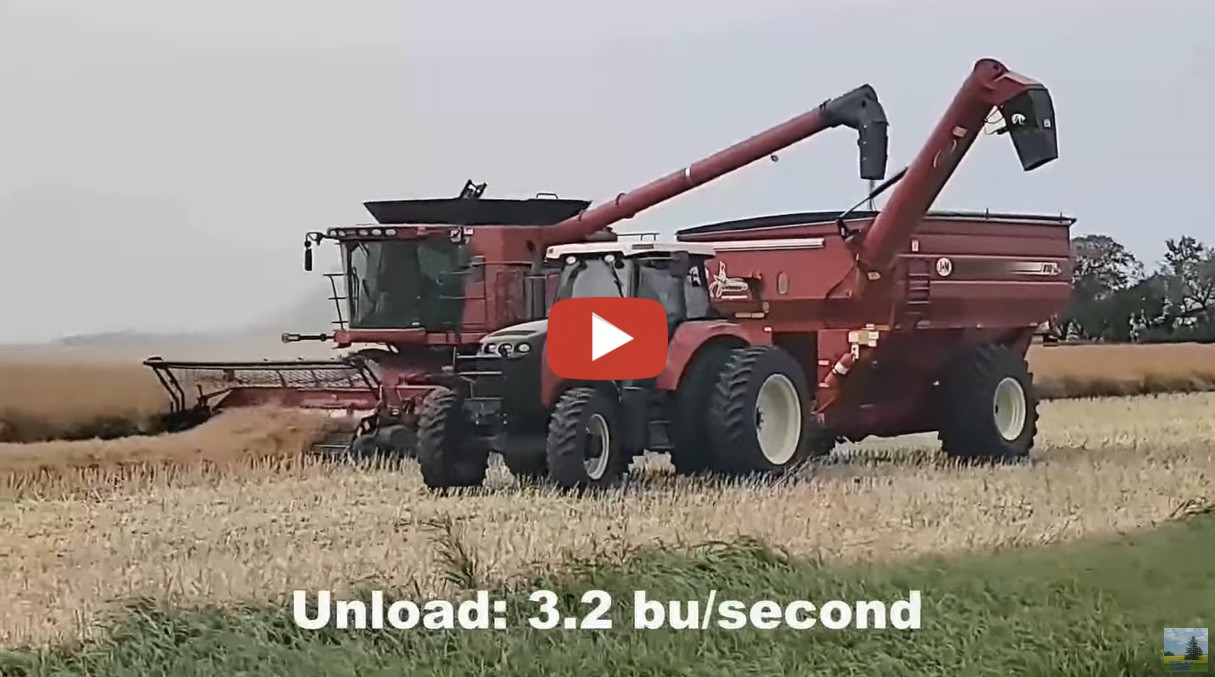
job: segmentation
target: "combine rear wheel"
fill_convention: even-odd
[[[733,350],[720,373],[710,399],[708,415],[714,457],[718,466],[726,472],[782,474],[799,466],[810,456],[810,430],[812,426],[807,414],[809,401],[805,377],[799,364],[784,350],[772,346],[755,346]]]
[[[939,435],[944,452],[955,458],[969,460],[1015,460],[1029,456],[1037,430],[1037,399],[1033,391],[1032,377],[1024,358],[1003,346],[984,344],[961,353],[948,364],[940,384],[938,405]]]
[[[549,476],[558,486],[567,489],[599,489],[609,487],[619,482],[627,472],[631,459],[622,449],[618,435],[616,403],[606,395],[592,387],[578,387],[565,392],[559,399],[551,416],[546,444],[546,451]]]
[[[454,391],[439,387],[430,392],[423,402],[419,421],[417,457],[424,483],[431,488],[479,487],[483,484],[488,469],[489,455],[488,448],[480,446],[467,434],[472,427],[460,397]]]

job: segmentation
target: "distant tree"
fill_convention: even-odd
[[[1203,657],[1204,653],[1197,641],[1196,636],[1192,635],[1188,645],[1184,656],[1186,660],[1199,660]]]
[[[1078,292],[1090,297],[1098,297],[1126,287],[1143,273],[1142,263],[1121,244],[1107,235],[1094,234],[1073,238],[1072,243],[1074,260],[1073,277],[1073,285]]]
[[[1209,322],[1211,313],[1215,308],[1215,250],[1190,236],[1184,236],[1178,239],[1166,239],[1166,252],[1161,274],[1169,280],[1168,290],[1169,313],[1175,327],[1191,327]]]
[[[1168,656],[1175,656],[1176,654],[1166,649],[1163,655]]]
[[[1069,334],[1074,332],[1087,339],[1128,340],[1131,329],[1131,317],[1137,313],[1126,308],[1128,299],[1112,299],[1143,277],[1143,264],[1121,244],[1109,236],[1095,234],[1077,237],[1072,240],[1073,259],[1072,302],[1060,320],[1063,330]]]

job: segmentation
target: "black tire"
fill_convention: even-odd
[[[718,376],[710,400],[708,420],[716,469],[732,474],[747,474],[752,473],[783,474],[802,465],[810,455],[810,432],[813,426],[808,414],[810,409],[805,376],[801,367],[786,351],[773,346],[753,346],[733,350]],[[776,384],[777,392],[788,398],[797,397],[797,411],[787,410],[790,418],[800,423],[792,441],[778,457],[769,459],[760,443],[757,406],[762,386],[769,382]]]
[[[1023,357],[1003,346],[984,344],[966,350],[953,358],[946,366],[938,387],[937,415],[939,422],[939,438],[944,452],[954,458],[971,461],[1006,461],[1026,458],[1032,449],[1037,430],[1038,414],[1038,401],[1033,389],[1033,378]],[[996,401],[997,393],[1003,387],[1002,405]],[[999,406],[1004,406],[1004,414],[998,413]],[[1005,430],[1001,431],[1002,419]]]
[[[611,487],[620,482],[627,473],[631,458],[623,452],[620,442],[616,402],[600,391],[591,387],[577,387],[564,392],[557,402],[551,415],[546,443],[546,452],[549,478],[558,486],[565,489],[599,489]],[[606,448],[602,453],[606,455],[601,471],[592,474],[587,467],[587,444],[594,444],[597,437],[590,434],[589,430],[592,425],[601,428],[607,438]]]
[[[468,487],[479,487],[484,483],[489,461],[488,448],[473,443],[466,432],[472,427],[460,398],[454,391],[439,387],[428,394],[423,402],[419,421],[417,457],[423,480],[427,487],[434,489]]]
[[[714,467],[710,431],[705,421],[715,381],[732,353],[729,345],[711,345],[696,357],[681,380],[674,397],[674,419],[671,426],[673,448],[670,457],[677,474],[686,475],[699,474],[710,470]]]

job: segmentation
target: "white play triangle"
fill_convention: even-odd
[[[592,313],[591,352],[592,361],[597,360],[605,355],[614,351],[632,341],[633,337],[596,314]]]

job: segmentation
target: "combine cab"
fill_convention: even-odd
[[[1037,402],[1024,356],[1040,323],[1064,309],[1070,297],[1072,219],[1052,216],[928,211],[966,153],[997,109],[1025,172],[1057,159],[1056,126],[1048,89],[989,58],[978,62],[914,161],[859,204],[892,190],[883,210],[783,214],[684,229],[672,243],[609,242],[551,247],[549,256],[563,267],[559,298],[623,296],[657,299],[667,310],[670,341],[665,369],[653,379],[634,381],[569,381],[547,367],[547,322],[535,320],[485,336],[481,353],[461,360],[442,386],[427,396],[421,412],[418,455],[425,483],[434,488],[480,485],[490,450],[500,452],[515,475],[546,478],[565,488],[606,487],[620,481],[633,458],[648,451],[669,452],[678,472],[785,473],[847,441],[937,430],[946,454],[965,459],[1021,459],[1031,451],[1036,433]],[[880,156],[861,150],[865,178],[885,174],[885,124],[881,125]],[[569,281],[594,270],[608,271],[617,284],[579,284]]]

